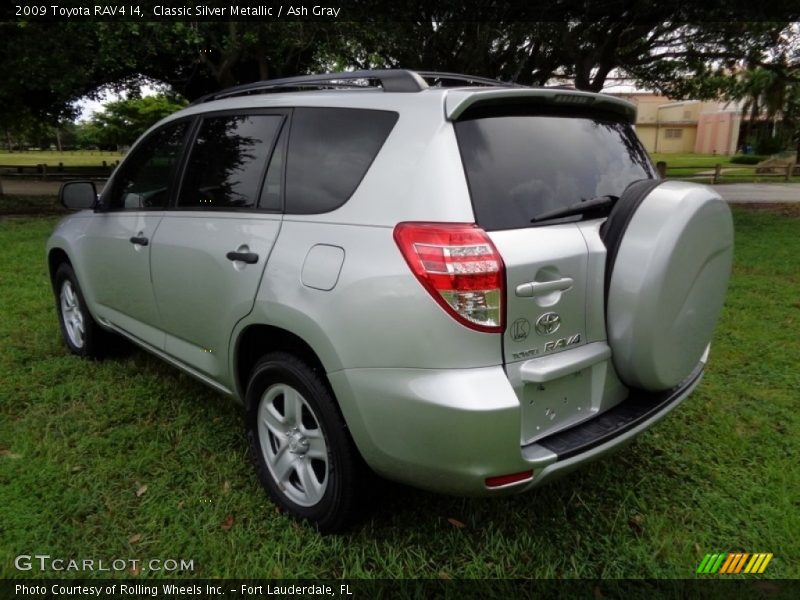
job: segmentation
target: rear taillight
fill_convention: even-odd
[[[482,332],[501,333],[504,329],[505,277],[502,259],[487,234],[475,224],[463,224],[406,222],[398,224],[394,231],[394,238],[413,273],[433,297],[448,313],[465,326]]]

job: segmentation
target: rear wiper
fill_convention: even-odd
[[[610,195],[603,195],[568,206],[556,209],[543,213],[531,219],[530,223],[535,223],[543,221],[576,215],[585,214],[607,208],[610,209],[619,198],[618,196]]]

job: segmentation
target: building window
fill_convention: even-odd
[[[665,129],[665,139],[678,139],[682,138],[682,129]]]

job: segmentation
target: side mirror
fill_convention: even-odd
[[[59,194],[59,202],[65,207],[72,210],[90,209],[95,207],[97,203],[97,194],[95,184],[90,181],[71,181],[63,184],[60,189]]]

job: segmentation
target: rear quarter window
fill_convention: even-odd
[[[531,227],[531,219],[540,214],[604,195],[619,196],[632,181],[656,177],[651,162],[630,124],[606,118],[544,114],[512,114],[466,119],[455,123],[455,129],[469,187],[477,223],[487,231]]]
[[[289,142],[286,171],[286,212],[290,214],[308,214],[329,212],[343,205],[357,188],[398,119],[398,113],[387,111],[338,108],[295,108],[293,113]]]

